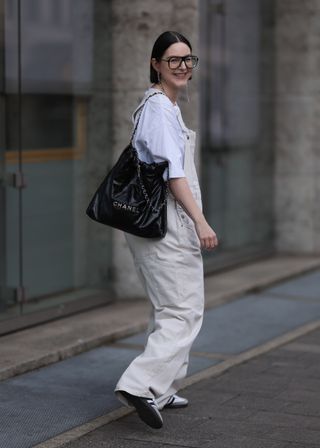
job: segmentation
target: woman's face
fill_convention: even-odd
[[[192,74],[192,68],[187,68],[183,60],[179,68],[169,68],[168,62],[162,59],[167,59],[175,56],[180,57],[191,55],[191,51],[187,44],[179,42],[173,44],[167,48],[160,61],[153,60],[153,65],[156,71],[160,72],[161,78],[161,82],[171,88],[177,90],[182,87],[186,86],[187,83]]]

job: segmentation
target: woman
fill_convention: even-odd
[[[154,428],[160,428],[163,423],[160,410],[169,407],[173,408],[187,406],[188,400],[176,395],[181,381],[186,375],[190,348],[201,327],[204,307],[203,272],[201,249],[213,249],[218,243],[216,234],[205,220],[202,211],[200,190],[194,162],[195,133],[185,127],[177,101],[178,93],[186,86],[199,59],[192,54],[191,43],[180,33],[167,31],[159,36],[153,47],[150,64],[150,79],[152,86],[146,91],[144,99],[133,115],[134,124],[140,115],[140,121],[133,140],[133,145],[137,149],[140,159],[146,162],[168,161],[169,192],[167,207],[168,229],[165,238],[153,240],[146,239],[126,234],[126,238],[135,261],[136,267],[152,305],[152,317],[144,352],[134,360],[120,378],[115,390],[119,399],[127,405],[135,407],[140,417],[145,423]]]

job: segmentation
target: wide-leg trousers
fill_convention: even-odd
[[[127,404],[123,396],[117,392],[123,390],[137,396],[156,399],[159,405],[178,390],[182,379],[186,377],[190,349],[202,325],[204,304],[203,265],[199,241],[192,221],[170,194],[167,207],[168,219],[168,230],[165,238],[158,240],[150,240],[127,234],[126,238],[134,259],[137,271],[152,305],[152,317],[147,340],[143,353],[133,360],[121,377],[115,389],[120,400]],[[196,200],[201,201],[199,185],[196,179],[190,178],[189,183]]]

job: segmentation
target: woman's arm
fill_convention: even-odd
[[[169,187],[174,197],[185,210],[190,217],[194,222],[196,231],[200,241],[201,247],[207,249],[212,249],[218,245],[218,240],[216,235],[212,228],[208,224],[203,214],[195,200],[193,195],[191,191],[186,178],[173,178],[169,180]]]

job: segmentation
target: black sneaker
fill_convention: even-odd
[[[129,404],[133,406],[136,410],[141,420],[149,426],[155,429],[160,429],[163,425],[163,421],[162,417],[154,400],[148,398],[140,397],[132,395],[125,391],[120,391],[123,396],[125,397]]]

